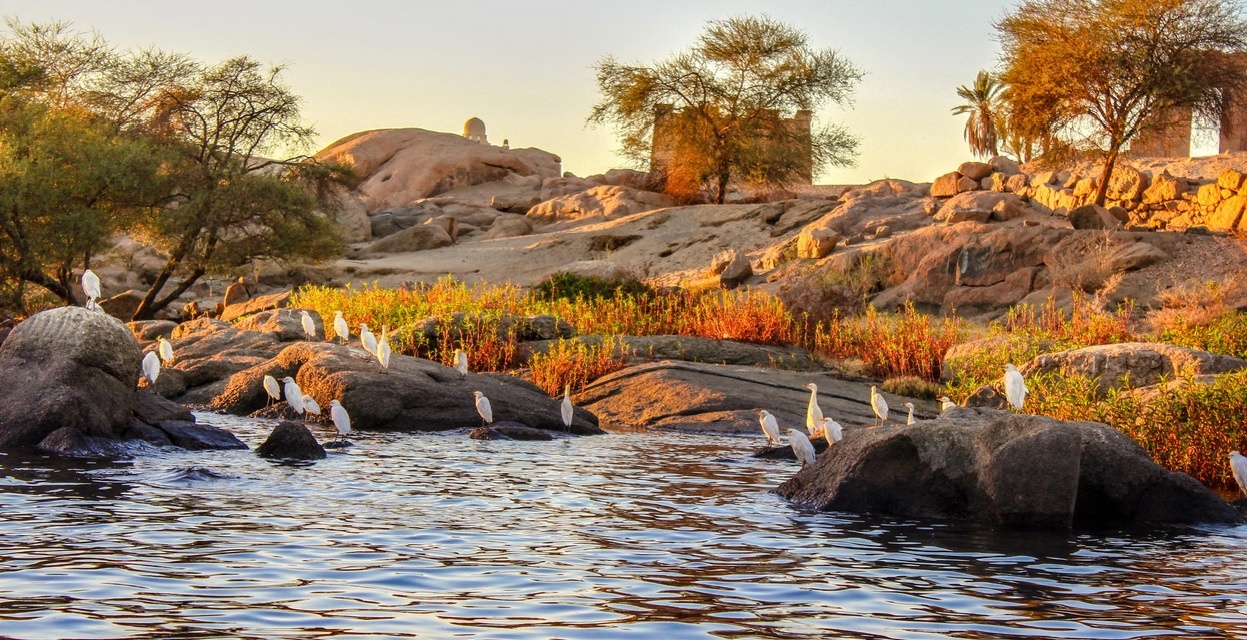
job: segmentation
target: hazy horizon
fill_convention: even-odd
[[[617,6],[586,6],[571,2],[542,2],[532,9],[495,1],[469,0],[456,7],[426,1],[394,6],[381,2],[359,2],[350,8],[319,2],[270,1],[240,4],[248,13],[226,12],[221,4],[172,11],[153,1],[10,0],[3,15],[28,22],[67,21],[80,31],[95,30],[118,48],[156,47],[186,53],[210,63],[245,53],[265,63],[286,65],[285,79],[304,100],[304,118],[317,128],[316,150],[362,129],[409,127],[460,133],[467,118],[478,117],[486,122],[490,143],[540,148],[560,155],[564,170],[583,176],[629,165],[614,153],[618,146],[612,128],[585,126],[585,118],[598,98],[592,65],[605,55],[645,64],[690,46],[710,19],[765,13],[808,32],[812,47],[837,49],[867,73],[849,109],[831,105],[816,112],[819,122],[843,124],[862,139],[857,168],[831,168],[815,179],[822,184],[862,183],[885,177],[927,182],[972,157],[962,136],[964,120],[949,113],[959,102],[955,87],[971,83],[978,69],[994,67],[999,52],[992,23],[1016,3],[1003,0],[967,0],[959,3],[886,0],[874,3],[762,2],[743,1],[667,3],[639,0],[621,12]]]

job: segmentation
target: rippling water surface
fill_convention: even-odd
[[[793,472],[796,464],[748,458],[758,439],[668,434],[620,434],[552,442],[480,442],[439,434],[356,434],[355,445],[313,465],[276,464],[242,451],[152,455],[119,464],[0,456],[0,638],[370,637],[645,638],[767,637],[982,638],[1021,636],[1068,638],[1229,637],[1247,633],[1247,527],[1143,537],[1112,534],[1049,536],[794,510],[768,491]],[[217,416],[202,416],[258,446],[269,427]]]

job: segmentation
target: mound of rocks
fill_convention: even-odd
[[[1135,342],[1093,346],[1085,348],[1040,355],[1019,368],[1024,375],[1059,373],[1066,375],[1079,375],[1096,380],[1101,393],[1107,392],[1110,388],[1123,386],[1140,387],[1156,384],[1163,378],[1217,374],[1240,370],[1247,367],[1247,360],[1168,344]]]
[[[564,431],[558,402],[529,382],[506,374],[469,374],[464,378],[454,369],[425,359],[393,354],[389,369],[385,371],[361,349],[330,343],[307,342],[290,344],[273,358],[230,376],[223,389],[212,401],[213,408],[235,415],[250,415],[269,403],[262,384],[265,374],[278,379],[293,377],[304,393],[313,397],[322,408],[336,398],[349,413],[353,430],[442,431],[478,425],[482,422],[474,403],[473,391],[480,391],[491,401],[494,418],[540,429]],[[601,434],[595,414],[577,407],[570,433],[581,435]]]
[[[194,449],[247,448],[229,433],[207,425],[197,425],[189,411],[138,386],[143,353],[131,330],[112,316],[72,306],[36,313],[13,330],[0,349],[0,375],[10,382],[0,387],[0,449],[36,448],[69,455],[108,456],[124,454],[127,441]]]
[[[1146,527],[1163,525],[1242,524],[1245,518],[1192,477],[1162,469],[1132,439],[1104,424],[1059,421],[1040,416],[1018,415],[992,409],[953,408],[931,421],[881,429],[846,430],[844,440],[775,490],[790,501],[818,510],[884,514],[899,517],[962,520],[998,525],[1064,529],[1074,526]]]

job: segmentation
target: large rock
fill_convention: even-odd
[[[375,241],[367,247],[366,253],[371,255],[419,251],[438,248],[453,245],[454,241],[450,236],[441,226],[421,224],[409,227]]]
[[[1114,229],[1120,227],[1121,223],[1106,209],[1097,205],[1089,204],[1072,209],[1069,213],[1069,219],[1073,228],[1081,230],[1091,230]]]
[[[548,200],[538,204],[527,212],[527,217],[534,222],[544,223],[598,216],[609,219],[619,218],[636,213],[673,206],[674,202],[668,196],[621,186],[597,186],[589,190]]]
[[[963,176],[958,172],[955,171],[950,173],[942,175],[935,179],[930,188],[930,195],[933,197],[949,197],[954,196],[960,192],[959,187],[960,180]]]
[[[239,321],[235,326],[241,330],[271,334],[279,341],[284,342],[308,339],[302,325],[302,313],[306,312],[313,320],[315,332],[314,340],[325,340],[324,324],[318,312],[311,310],[283,308],[260,312],[246,317]]]
[[[988,163],[969,161],[961,164],[958,168],[958,173],[973,180],[980,180],[989,176],[993,171],[993,167]]]
[[[512,174],[552,177],[559,175],[561,160],[555,155],[536,149],[508,149],[475,142],[458,135],[411,128],[367,131],[353,134],[335,142],[316,154],[316,160],[344,162],[351,165],[362,181],[357,188],[370,212],[400,206],[454,189],[503,179]]]
[[[509,216],[496,219],[490,228],[481,238],[485,240],[507,238],[527,235],[532,232],[532,225],[525,217],[517,216]]]
[[[1150,179],[1148,175],[1133,167],[1118,165],[1114,169],[1110,177],[1106,193],[1109,199],[1127,201],[1139,201],[1150,184]]]
[[[225,322],[231,322],[245,316],[263,311],[288,307],[292,294],[290,290],[267,295],[254,297],[238,303],[226,305],[219,319]]]
[[[190,390],[222,382],[233,374],[272,358],[284,346],[275,334],[241,330],[229,323],[208,319],[199,319],[179,325],[172,335],[171,342],[177,358],[172,367],[183,374],[186,387]],[[196,403],[205,403],[208,398],[198,398]]]
[[[1096,379],[1101,392],[1120,386],[1140,387],[1155,384],[1163,377],[1172,378],[1176,376],[1218,374],[1247,368],[1247,361],[1235,357],[1165,344],[1136,342],[1094,346],[1080,349],[1040,355],[1020,368],[1024,375],[1050,374],[1079,375]]]
[[[954,224],[965,221],[986,222],[992,217],[994,209],[1003,203],[1007,203],[1012,206],[1020,209],[1025,206],[1019,197],[1013,194],[993,191],[973,191],[955,195],[946,201],[935,214],[934,219],[947,224]]]
[[[1247,196],[1239,195],[1234,195],[1218,204],[1212,215],[1207,218],[1207,225],[1209,229],[1221,231],[1228,231],[1240,226],[1240,221],[1243,217],[1244,210],[1247,206]]]
[[[0,347],[0,373],[7,382],[0,386],[0,448],[33,446],[58,429],[65,428],[89,436],[118,439],[133,418],[142,352],[136,339],[123,323],[109,315],[76,307],[64,307],[35,314],[17,326]]]
[[[137,386],[142,351],[129,328],[108,315],[70,306],[36,314],[18,326],[0,348],[0,371],[11,383],[0,387],[0,448],[37,448],[53,453],[84,456],[126,455],[126,444],[136,442],[195,450],[247,447],[226,431],[195,423],[189,410]]]
[[[800,505],[818,510],[884,514],[897,517],[964,520],[996,525],[1064,529],[1074,526],[1145,526],[1243,523],[1244,519],[1224,501],[1189,476],[1164,470],[1150,459],[1142,447],[1123,434],[1103,424],[1059,421],[1040,416],[1019,415],[991,409],[953,408],[931,421],[894,428],[846,430],[844,440],[776,489],[777,493]]]
[[[786,347],[738,342],[730,340],[689,336],[661,335],[657,336],[619,336],[620,348],[619,357],[633,357],[649,361],[656,359],[673,360],[711,364],[721,364],[757,367],[780,367],[792,371],[821,369],[820,363],[807,351],[798,347]],[[545,353],[558,342],[550,338],[522,343],[518,355],[523,359],[531,358],[533,354]],[[603,337],[599,335],[578,336],[575,341],[591,346],[601,345]]]
[[[1146,204],[1156,204],[1167,201],[1177,200],[1188,190],[1188,181],[1182,177],[1174,177],[1165,172],[1153,179],[1150,186],[1144,191],[1142,201]]]
[[[267,398],[262,386],[264,375],[293,376],[305,394],[312,395],[321,407],[328,407],[333,399],[338,399],[350,415],[353,428],[364,430],[441,431],[481,425],[481,419],[475,409],[473,391],[481,391],[490,400],[495,420],[516,422],[531,427],[564,431],[557,398],[552,399],[531,383],[505,374],[468,374],[465,380],[452,368],[430,361],[399,354],[393,355],[388,372],[381,372],[374,359],[367,362],[361,349],[327,343],[295,343],[281,351],[277,357],[232,376],[224,390],[214,401],[214,408],[238,415],[246,415],[265,406]],[[571,432],[582,435],[602,433],[593,414],[577,407]]]
[[[825,415],[832,416],[848,430],[875,423],[875,417],[869,404],[869,383],[837,379],[826,374],[755,367],[684,362],[661,361],[633,366],[602,377],[587,386],[580,396],[581,404],[602,418],[603,424],[615,427],[641,427],[665,430],[753,434],[763,438],[755,411],[765,408],[775,415],[781,428],[805,429],[805,415],[811,392],[801,385],[812,382],[818,385],[820,404]],[[936,414],[939,407],[935,403],[884,393],[889,405],[893,407],[892,422],[905,420],[900,404],[910,400],[916,405],[918,418]]]

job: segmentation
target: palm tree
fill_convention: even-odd
[[[980,156],[993,156],[998,154],[997,112],[1003,87],[993,74],[985,70],[979,70],[972,88],[964,85],[957,88],[957,94],[967,102],[952,109],[954,115],[969,115],[965,128],[965,138],[974,154]]]

